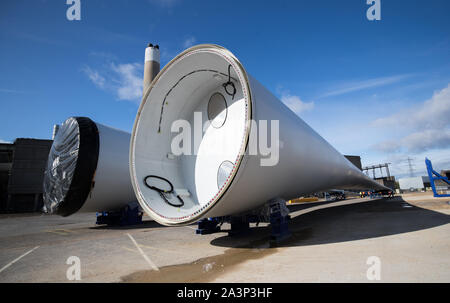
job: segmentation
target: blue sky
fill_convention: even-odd
[[[148,41],[161,45],[162,66],[185,48],[198,43],[215,43],[228,48],[240,59],[246,69],[342,153],[361,155],[364,165],[392,162],[392,172],[400,176],[408,173],[406,157],[415,158],[416,174],[424,173],[424,156],[430,157],[437,168],[450,168],[450,34],[449,1],[381,0],[381,21],[368,21],[366,17],[368,6],[365,0],[269,1],[210,1],[153,0],[133,1],[81,0],[81,21],[68,21],[66,17],[66,0],[1,0],[0,9],[0,141],[12,141],[18,137],[50,138],[53,125],[75,115],[87,116],[101,123],[129,131],[132,127],[140,99],[144,49]]]

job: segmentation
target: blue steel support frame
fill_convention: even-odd
[[[216,233],[221,231],[221,225],[225,222],[231,223],[231,229],[228,233],[229,236],[234,236],[246,233],[246,232],[250,231],[250,223],[256,223],[257,225],[261,222],[259,216],[247,214],[248,215],[236,216],[230,216],[210,218],[203,219],[197,222],[198,226],[196,230],[196,234],[204,235]],[[270,210],[269,221],[271,228],[271,232],[270,243],[276,244],[289,238],[291,235],[289,228],[290,215],[283,216],[277,203],[272,205],[270,205]]]
[[[138,204],[136,203],[131,203],[118,210],[114,211],[109,211],[97,212],[96,215],[97,218],[96,223],[98,225],[121,226],[128,226],[141,224],[143,223],[142,219],[143,213]]]
[[[441,175],[433,169],[431,161],[427,158],[425,158],[425,163],[427,167],[428,174],[430,181],[431,186],[434,194],[434,197],[450,197],[450,194],[438,194],[435,185],[435,180],[441,180],[445,182],[450,185],[448,178]]]

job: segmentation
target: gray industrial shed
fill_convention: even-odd
[[[27,212],[38,211],[42,208],[43,202],[42,198],[43,188],[43,178],[49,152],[52,144],[52,140],[30,139],[19,138],[12,144],[3,144],[0,147],[0,158],[1,162],[0,167],[1,182],[0,187],[2,191],[0,199],[0,210],[4,212]]]

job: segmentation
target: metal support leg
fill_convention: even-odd
[[[247,233],[250,229],[250,223],[247,217],[248,216],[242,216],[238,217],[231,217],[230,221],[231,225],[231,229],[228,234],[230,236],[234,236],[240,234]]]
[[[39,194],[35,194],[34,199],[33,211],[35,212],[39,211]]]
[[[236,236],[250,231],[250,223],[269,222],[271,225],[272,230],[271,237],[271,241],[277,243],[290,237],[291,233],[289,229],[289,222],[290,220],[289,211],[286,205],[286,201],[282,199],[274,199],[269,201],[266,205],[254,213],[250,213],[242,216],[232,216],[213,218],[203,219],[198,222],[198,227],[195,233],[203,235],[215,233],[220,231],[220,224],[223,222],[229,222],[231,225],[231,229],[228,233],[229,236]]]
[[[97,219],[96,224],[99,225],[120,226],[124,226],[137,225],[142,223],[142,219],[143,213],[137,203],[130,203],[121,209],[116,211],[106,211],[97,213]]]
[[[282,241],[290,237],[291,233],[289,229],[289,225],[290,217],[284,200],[280,199],[276,199],[269,202],[270,212],[270,222],[272,230],[271,241],[277,243]]]
[[[204,235],[219,232],[221,228],[220,229],[219,223],[220,223],[218,218],[206,218],[208,219],[203,219],[198,222],[198,227],[196,230],[196,234]]]
[[[434,197],[450,197],[450,194],[440,194],[438,193],[435,185],[435,181],[440,180],[450,185],[450,182],[447,177],[441,175],[433,169],[432,164],[430,160],[426,158],[425,161],[429,178],[430,182],[434,195]]]

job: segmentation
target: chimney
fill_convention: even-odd
[[[152,81],[160,71],[160,54],[159,47],[158,45],[154,45],[150,43],[146,49],[145,52],[144,78],[143,85],[143,96],[150,85]]]

